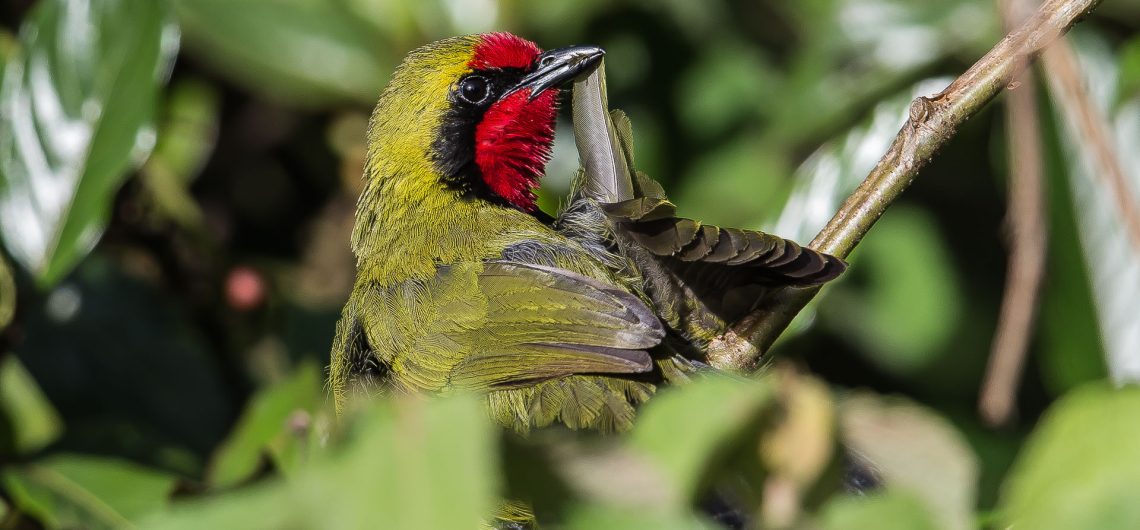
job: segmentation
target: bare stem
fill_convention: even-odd
[[[1101,0],[1048,0],[1030,20],[1005,37],[982,58],[944,90],[935,96],[916,98],[910,107],[909,116],[890,148],[863,182],[813,241],[810,247],[841,257],[847,256],[861,240],[885,210],[909,185],[920,169],[956,132],[957,128],[1005,88],[1033,57],[1099,4]],[[761,356],[819,290],[815,289],[781,290],[763,307],[733,324],[729,331],[709,345],[709,360],[717,367],[747,372],[755,371],[761,364]]]
[[[1020,88],[1007,95],[1007,136],[1010,147],[1010,175],[1007,218],[1010,243],[1005,291],[985,377],[979,399],[979,410],[984,420],[995,426],[1008,422],[1015,409],[1017,390],[1036,316],[1039,290],[1044,275],[1046,248],[1046,225],[1043,195],[1043,162],[1035,80],[1032,71],[1024,71],[1015,82]],[[1034,0],[1008,0],[1001,3],[1006,26],[1011,26],[1025,18],[1017,13],[1033,9]]]

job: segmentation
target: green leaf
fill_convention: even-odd
[[[25,21],[21,30],[21,50],[8,60],[0,96],[0,235],[14,259],[33,272],[41,285],[55,284],[97,243],[109,215],[109,206],[128,169],[144,160],[154,144],[153,116],[159,86],[164,82],[177,49],[178,31],[171,21],[165,3],[152,0],[44,0]]]
[[[1014,465],[1005,484],[999,507],[1002,527],[1032,528],[1037,530],[1095,528],[1099,530],[1132,529],[1140,527],[1140,505],[1136,502],[1135,493],[1140,472],[1140,454],[1135,449],[1140,429],[1140,387],[1115,389],[1093,384],[1071,392],[1050,408],[1029,439]]]
[[[339,2],[320,0],[177,0],[177,11],[191,51],[250,89],[296,105],[317,106],[341,102],[374,103],[393,65],[380,53],[386,49],[383,40]]]
[[[480,399],[463,395],[440,399],[407,396],[397,401],[375,400],[363,412],[343,419],[351,422],[350,437],[312,465],[301,468],[294,476],[276,480],[209,499],[201,499],[176,506],[172,514],[152,520],[148,527],[165,529],[232,528],[358,528],[466,530],[476,528],[493,514],[499,489],[497,431],[487,418]]]
[[[824,530],[861,530],[866,529],[887,530],[932,530],[940,528],[931,517],[921,502],[912,496],[893,492],[886,492],[865,496],[839,496],[834,498],[824,507],[820,516],[820,527]]]
[[[883,398],[870,394],[856,394],[843,399],[840,410],[841,427],[846,447],[880,476],[888,491],[903,492],[917,500],[930,514],[935,515],[943,528],[954,530],[974,528],[973,515],[976,503],[979,466],[972,449],[962,436],[948,421],[931,411],[900,398]],[[841,528],[863,528],[856,525]],[[903,502],[896,499],[890,503]]]
[[[17,298],[17,289],[11,268],[3,254],[0,252],[0,332],[4,331],[12,321],[14,317]]]
[[[728,376],[710,375],[687,385],[663,392],[648,403],[638,420],[629,440],[630,448],[645,455],[657,465],[668,482],[665,486],[671,492],[674,505],[692,500],[698,493],[722,457],[737,449],[742,436],[757,426],[767,405],[772,404],[773,392],[769,385],[758,381],[737,379]]]
[[[215,88],[196,78],[175,83],[170,89],[154,152],[141,170],[141,182],[146,187],[159,210],[166,216],[191,229],[201,229],[203,215],[189,188],[194,179],[205,164],[214,147],[218,130],[220,98]]]
[[[1063,152],[1068,162],[1069,176],[1080,239],[1095,302],[1096,313],[1110,373],[1115,380],[1140,380],[1140,318],[1140,298],[1135,295],[1135,286],[1140,286],[1140,247],[1130,234],[1116,187],[1111,185],[1100,154],[1104,149],[1083,133],[1079,124],[1083,117],[1061,94],[1054,93],[1055,108],[1059,116]],[[1140,150],[1135,148],[1140,139],[1140,95],[1116,104],[1117,65],[1104,39],[1090,32],[1076,32],[1073,39],[1085,77],[1084,84],[1100,115],[1106,117],[1107,132],[1111,135],[1108,148],[1124,175],[1124,184],[1131,196],[1124,199],[1134,209],[1140,202]]]
[[[299,434],[290,429],[289,420],[297,414],[312,418],[323,399],[322,377],[320,371],[309,362],[300,366],[289,379],[260,392],[253,398],[232,432],[215,453],[207,474],[207,481],[214,487],[228,487],[247,480],[257,471],[267,453],[282,456],[287,452],[292,453],[298,450],[296,446],[307,441],[310,430]],[[293,459],[277,458],[277,466],[293,470]]]
[[[62,431],[62,423],[56,411],[48,401],[33,378],[14,355],[6,355],[0,361],[0,454],[8,453],[23,454],[31,453],[54,441]]]
[[[143,517],[165,508],[176,479],[168,475],[127,462],[113,459],[76,455],[59,455],[40,461],[9,468],[3,474],[4,484],[10,495],[14,506],[38,519],[49,528],[123,528]]]

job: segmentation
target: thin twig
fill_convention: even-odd
[[[911,104],[909,117],[886,154],[811,244],[813,248],[842,257],[847,256],[891,203],[906,189],[921,167],[934,155],[935,151],[952,137],[959,126],[1001,91],[1033,57],[1099,4],[1101,0],[1049,0],[1029,21],[1005,37],[988,53],[941,93],[932,97],[919,97]],[[813,289],[780,290],[762,307],[733,324],[730,330],[709,345],[709,361],[719,368],[750,372],[760,367],[762,355],[819,290]]]
[[[1129,186],[1128,179],[1113,146],[1112,134],[1106,118],[1099,111],[1083,85],[1080,65],[1070,43],[1066,40],[1049,47],[1043,54],[1044,71],[1051,93],[1068,123],[1072,124],[1083,139],[1082,144],[1092,146],[1092,158],[1097,166],[1093,172],[1107,180],[1106,184],[1110,187],[1134,247],[1140,251],[1140,214]]]
[[[1036,316],[1039,290],[1044,275],[1046,248],[1046,225],[1043,195],[1043,164],[1035,79],[1032,70],[1025,70],[1013,84],[1021,87],[1010,92],[1006,100],[1007,135],[1010,147],[1010,175],[1007,218],[1010,240],[1005,291],[985,377],[979,399],[979,410],[984,420],[992,426],[1005,424],[1014,412],[1017,390]],[[1000,2],[1005,26],[1012,27],[1025,18],[1025,13],[1033,8],[1033,0],[1008,0]]]

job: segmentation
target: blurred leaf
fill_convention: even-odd
[[[189,449],[202,457],[220,441],[236,415],[221,367],[210,355],[207,339],[193,323],[185,308],[166,291],[125,275],[115,262],[97,253],[81,263],[72,279],[55,288],[42,299],[29,301],[25,323],[26,338],[15,351],[68,424],[61,442],[73,451],[124,456],[157,467],[177,469],[189,474],[201,473],[197,461],[177,456],[177,450]]]
[[[190,193],[189,186],[205,164],[214,147],[218,131],[219,96],[214,88],[202,81],[190,79],[177,82],[171,87],[165,108],[165,115],[159,129],[157,143],[154,151],[141,171],[141,180],[162,213],[188,228],[199,228],[202,221],[202,213],[197,203]]]
[[[1140,475],[1140,454],[1135,449],[1140,431],[1140,387],[1127,387],[1116,390],[1100,385],[1090,385],[1069,393],[1050,408],[1030,437],[1014,466],[1004,487],[1000,510],[1003,527],[1031,528],[1036,530],[1094,528],[1099,530],[1132,529],[1140,527],[1140,505],[1134,499]]]
[[[887,530],[932,530],[945,527],[937,525],[920,501],[910,495],[893,492],[886,492],[865,496],[842,496],[833,498],[823,509],[820,519],[820,527],[824,530],[862,530],[866,529]]]
[[[714,530],[722,527],[705,521],[692,514],[675,514],[642,510],[636,511],[613,508],[602,505],[587,505],[577,509],[564,527],[568,530],[618,529],[627,530]]]
[[[786,192],[785,176],[788,172],[783,156],[764,149],[764,144],[755,136],[744,136],[698,159],[686,174],[675,195],[680,214],[707,222],[730,226],[753,226],[769,212],[778,207]]]
[[[63,426],[59,416],[43,394],[32,377],[14,355],[5,355],[0,360],[0,454],[26,454],[34,452],[55,440],[62,431]]]
[[[0,79],[2,79],[5,68],[10,57],[17,53],[19,46],[15,38],[10,32],[5,29],[0,29]]]
[[[289,379],[269,388],[263,390],[253,397],[233,431],[215,452],[207,476],[207,481],[214,487],[223,488],[233,486],[250,478],[258,469],[267,453],[283,456],[285,451],[291,453],[297,450],[296,446],[307,442],[311,428],[306,428],[303,434],[290,430],[290,421],[297,414],[303,414],[307,419],[313,417],[324,396],[321,373],[312,363],[304,363],[296,370]],[[277,461],[278,467],[284,471],[295,471],[294,459],[299,455],[291,455],[295,458]]]
[[[309,107],[346,102],[373,104],[393,65],[392,59],[404,51],[382,55],[386,48],[382,39],[361,20],[349,13],[342,3],[322,0],[176,0],[177,12],[192,52],[250,89],[293,104]]]
[[[17,299],[18,294],[12,270],[6,259],[2,253],[0,253],[0,332],[4,331],[12,321],[14,317]]]
[[[8,60],[0,95],[0,233],[13,258],[33,272],[42,286],[58,282],[94,245],[104,229],[113,197],[127,170],[143,161],[155,143],[152,121],[159,85],[164,82],[178,48],[178,30],[170,19],[165,3],[151,0],[44,0],[24,22],[21,32],[22,50]]]
[[[869,394],[855,394],[841,401],[840,418],[845,442],[850,451],[873,469],[882,479],[888,491],[898,491],[913,495],[948,530],[975,528],[973,520],[979,471],[977,460],[971,448],[950,423],[934,412],[899,398],[882,398]],[[856,525],[842,528],[863,528]]]
[[[176,481],[173,477],[123,461],[113,459],[76,455],[58,455],[39,461],[8,468],[3,475],[4,483],[15,506],[40,520],[47,528],[121,528],[130,526],[144,516],[164,509]]]
[[[1140,97],[1140,37],[1134,37],[1122,46],[1119,52],[1119,67],[1120,73],[1118,93],[1121,99],[1129,99],[1135,97]]]
[[[666,390],[649,402],[641,414],[629,439],[629,447],[645,455],[658,465],[668,482],[665,486],[671,493],[673,506],[696,497],[721,458],[737,449],[743,435],[758,425],[765,407],[772,404],[773,392],[769,385],[759,381],[743,380],[721,375],[709,375],[682,387]]]
[[[967,55],[971,61],[1000,37],[995,9],[988,0],[966,0],[954,2],[921,2],[910,0],[819,0],[787,3],[784,8],[797,20],[803,41],[792,58],[787,80],[765,108],[771,126],[766,133],[784,144],[800,142],[839,126],[856,115],[869,102],[910,81],[920,72],[940,60],[957,53]]]
[[[778,79],[773,79],[779,72],[755,46],[729,41],[717,40],[703,44],[703,57],[697,61],[693,67],[680,78],[676,106],[687,130],[701,137],[707,137],[723,132],[731,125],[752,122],[758,119],[761,106],[767,104],[776,104],[771,88],[779,85]]]
[[[493,513],[499,488],[496,430],[489,422],[479,399],[465,395],[442,399],[408,397],[395,401],[375,400],[353,418],[348,441],[287,480],[278,479],[211,499],[202,499],[177,505],[171,515],[153,521],[150,528],[358,528],[467,530],[475,528]]]
[[[1055,117],[1044,113],[1041,121],[1051,129],[1045,137],[1044,166],[1047,177],[1049,238],[1047,246],[1047,269],[1050,279],[1042,285],[1041,320],[1038,330],[1041,338],[1036,342],[1040,352],[1038,358],[1043,385],[1056,397],[1079,385],[1107,377],[1106,358],[1098,326],[1097,311],[1080,243],[1072,193],[1073,182],[1069,180],[1068,169],[1057,135]]]
[[[1115,380],[1140,380],[1140,318],[1140,297],[1135,295],[1140,289],[1140,250],[1130,236],[1116,193],[1108,183],[1095,154],[1100,150],[1076,128],[1075,111],[1066,107],[1055,93],[1056,109],[1060,117],[1063,151],[1068,161],[1069,175],[1081,242],[1096,304],[1099,326],[1106,352],[1109,371]],[[1090,32],[1075,33],[1073,40],[1085,77],[1084,83],[1101,116],[1106,116],[1114,144],[1109,146],[1125,174],[1133,208],[1140,203],[1140,149],[1140,95],[1113,107],[1119,73],[1106,43]]]
[[[812,378],[797,376],[789,370],[771,374],[780,377],[780,392],[783,410],[779,420],[761,439],[759,448],[762,461],[772,474],[790,480],[800,491],[805,490],[815,482],[833,459],[836,446],[836,419],[830,391],[825,384]]]
[[[879,221],[852,257],[867,285],[859,285],[852,281],[841,284],[834,289],[827,303],[820,308],[828,323],[858,344],[863,352],[878,365],[895,373],[911,373],[926,366],[946,350],[946,345],[954,336],[962,311],[961,290],[952,265],[952,256],[946,248],[932,217],[926,210],[895,204]]]

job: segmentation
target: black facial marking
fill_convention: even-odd
[[[443,178],[444,183],[466,195],[477,197],[506,206],[511,206],[509,202],[497,195],[487,186],[475,161],[475,129],[489,107],[519,83],[528,70],[515,68],[477,70],[460,78],[452,87],[448,95],[449,108],[443,115],[440,133],[432,146],[433,161]]]

